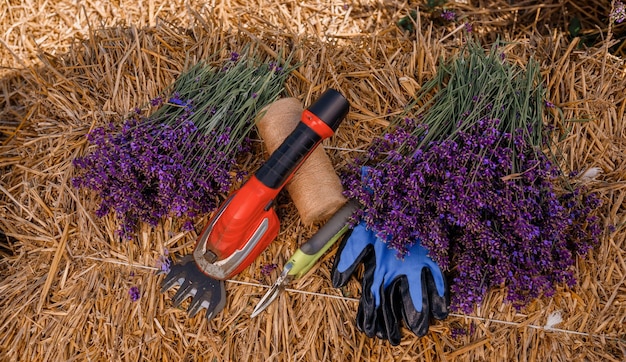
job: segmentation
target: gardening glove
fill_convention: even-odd
[[[332,280],[334,287],[344,287],[360,262],[365,267],[362,282],[362,291],[356,319],[357,328],[370,337],[376,336],[382,339],[388,339],[392,345],[399,345],[401,337],[401,320],[416,336],[423,336],[428,332],[431,315],[440,320],[448,316],[449,294],[445,279],[438,265],[427,255],[428,251],[420,245],[419,239],[409,250],[404,259],[399,259],[394,251],[382,240],[377,237],[375,232],[366,228],[365,223],[361,222],[352,231],[349,237],[344,239],[339,248],[333,265]]]

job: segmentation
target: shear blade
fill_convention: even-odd
[[[267,308],[278,296],[282,290],[275,285],[262,297],[262,298],[256,306],[251,314],[251,318],[254,318]]]
[[[194,316],[205,307],[207,310],[207,318],[211,319],[213,315],[219,312],[224,308],[226,300],[224,281],[213,279],[207,277],[206,279],[199,283],[197,292],[193,298],[188,310],[190,317]]]
[[[255,317],[268,307],[285,289],[292,279],[292,276],[288,275],[288,273],[291,269],[292,266],[288,264],[283,271],[277,280],[261,299],[254,309],[251,315],[251,319]]]
[[[181,303],[189,297],[193,298],[188,308],[188,312],[191,318],[204,308],[207,309],[206,317],[210,320],[223,309],[226,303],[225,287],[223,281],[211,278],[201,272],[193,260],[192,255],[188,255],[182,258],[180,262],[172,266],[169,272],[162,282],[161,289],[162,294],[176,285],[180,285],[179,289],[172,298],[173,304],[178,307]]]

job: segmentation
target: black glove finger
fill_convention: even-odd
[[[439,295],[434,279],[430,270],[426,269],[423,272],[423,278],[425,278],[425,284],[427,288],[428,298],[429,299],[430,311],[435,319],[442,320],[448,316],[449,312],[449,292],[447,283],[445,278],[443,278],[444,286],[444,295],[442,296]]]
[[[404,277],[400,278],[402,282],[399,282],[397,287],[402,301],[402,313],[403,319],[407,327],[417,336],[421,337],[427,334],[429,327],[429,321],[430,307],[427,286],[425,280],[425,275],[423,272],[421,276],[422,300],[420,301],[414,301],[411,297],[408,280]],[[417,311],[415,302],[422,303],[421,311]]]
[[[388,340],[388,332],[385,325],[384,318],[384,312],[383,310],[380,306],[376,311],[376,337],[380,339]]]
[[[361,302],[359,302],[356,315],[355,324],[357,328],[360,332],[364,332],[363,324],[365,319],[364,315],[363,306]]]
[[[375,257],[369,257],[364,260],[365,267],[362,282],[361,296],[357,313],[357,318],[356,320],[357,328],[363,332],[369,337],[374,337],[378,328],[378,314],[374,295],[371,290],[373,282],[375,267]]]
[[[375,336],[381,339],[387,339],[387,332],[384,323],[384,319],[381,308],[379,308],[374,311],[369,310],[369,311],[364,310],[363,304],[359,304],[357,311],[356,320],[356,326],[359,331],[362,332],[371,338]]]
[[[373,249],[372,245],[369,245],[362,249],[358,256],[355,258],[347,269],[341,272],[338,269],[339,261],[340,263],[342,253],[346,247],[350,247],[349,243],[351,239],[352,230],[351,229],[341,242],[336,253],[332,269],[332,281],[333,287],[337,288],[345,286],[361,261],[368,256],[369,256]]]
[[[402,279],[406,280],[406,277],[402,277],[394,280],[386,289],[382,294],[381,309],[383,313],[384,327],[387,334],[387,338],[393,346],[399,345],[402,335],[401,331],[403,314],[403,302],[399,287],[400,283],[402,283]]]

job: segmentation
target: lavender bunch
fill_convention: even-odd
[[[217,207],[234,182],[243,178],[246,173],[236,165],[238,156],[249,150],[248,137],[254,126],[256,112],[276,99],[282,90],[284,81],[291,69],[283,69],[277,61],[265,62],[258,61],[251,51],[245,57],[233,52],[228,61],[218,66],[205,63],[198,64],[180,76],[164,94],[152,100],[147,108],[157,108],[148,116],[144,116],[147,110],[136,109],[122,124],[97,127],[86,136],[91,146],[87,155],[73,160],[78,174],[72,181],[74,187],[96,191],[101,201],[96,214],[99,218],[114,212],[119,222],[119,234],[126,239],[132,239],[139,221],[155,226],[163,217],[173,216],[184,220],[183,230],[193,228],[192,219],[198,215],[212,211]]]
[[[558,283],[574,284],[573,268],[575,255],[584,255],[596,241],[600,231],[596,217],[590,214],[599,204],[595,196],[585,194],[580,187],[567,192],[558,182],[559,170],[546,156],[533,154],[521,137],[500,132],[496,127],[499,120],[486,120],[476,123],[475,128],[458,133],[454,140],[433,141],[424,151],[418,149],[412,154],[397,153],[398,148],[420,143],[419,137],[406,131],[412,127],[398,128],[378,142],[379,149],[387,149],[387,160],[371,167],[364,177],[347,177],[348,196],[358,199],[364,206],[359,216],[400,254],[404,255],[415,240],[420,239],[438,265],[454,274],[451,290],[452,306],[470,312],[490,287],[506,284],[508,300],[519,306],[543,294],[550,295]],[[517,138],[515,148],[520,159],[519,164],[525,171],[517,175],[511,175],[513,150],[498,141]]]
[[[468,45],[467,55],[440,69],[438,76],[430,85],[430,90],[440,87],[439,91],[428,103],[428,112],[418,108],[418,116],[397,120],[392,130],[374,142],[366,155],[349,166],[343,178],[347,196],[359,200],[363,207],[356,215],[402,256],[418,238],[442,269],[450,271],[453,277],[451,285],[451,303],[454,308],[470,312],[490,287],[505,285],[508,299],[518,308],[539,295],[550,295],[561,282],[571,286],[575,282],[573,270],[576,255],[584,255],[597,241],[600,231],[597,218],[591,214],[599,205],[598,199],[581,188],[569,185],[557,165],[541,151],[544,141],[541,132],[543,91],[533,64],[524,72],[507,65],[495,47],[487,56],[478,46]]]

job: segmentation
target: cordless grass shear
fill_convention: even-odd
[[[226,301],[224,281],[243,271],[269,244],[277,236],[280,226],[279,221],[273,206],[276,197],[307,157],[322,140],[331,137],[349,110],[349,103],[338,91],[329,89],[313,104],[302,113],[300,122],[293,131],[251,178],[247,180],[241,188],[231,194],[215,213],[206,225],[197,240],[193,253],[185,256],[177,264],[173,265],[161,285],[161,293],[165,292],[176,285],[180,286],[173,298],[174,305],[178,306],[189,297],[193,297],[187,311],[192,318],[202,309],[207,308],[206,317],[210,320],[225,307]]]

